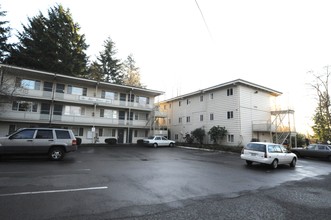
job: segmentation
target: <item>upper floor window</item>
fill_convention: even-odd
[[[64,111],[64,115],[69,115],[78,116],[85,115],[85,109],[84,107],[76,106],[65,106]]]
[[[118,98],[118,93],[108,91],[102,90],[101,94],[101,98],[113,100],[117,100]]]
[[[190,116],[187,116],[186,118],[186,122],[189,123],[190,121]]]
[[[179,123],[182,123],[182,119],[183,118],[179,117]]]
[[[26,79],[16,78],[16,85],[17,87],[21,87],[25,89],[38,90],[40,90],[40,81],[38,80],[32,80]]]
[[[181,106],[181,101],[177,102],[179,103],[179,106]]]
[[[57,83],[56,86],[56,92],[59,93],[64,93],[65,89],[65,85],[63,84]]]
[[[187,99],[187,104],[188,106],[191,102],[191,100],[189,99]]]
[[[86,96],[87,94],[87,88],[83,88],[70,85],[68,85],[68,94],[79,95]]]
[[[38,106],[38,104],[34,102],[26,101],[14,101],[12,105],[12,110],[19,111],[33,112],[37,112]]]
[[[47,91],[52,92],[53,88],[53,83],[51,82],[46,82],[45,80],[44,84],[43,91]]]
[[[140,96],[136,98],[136,101],[140,104],[144,105],[148,105],[150,102],[150,101],[149,97],[146,97]]]
[[[200,121],[203,121],[203,115],[200,115]]]
[[[227,88],[227,96],[232,96],[233,94],[233,88],[229,88],[228,90]]]
[[[200,97],[200,102],[204,102],[203,101],[204,96],[202,94]]]
[[[214,94],[212,93],[210,93],[209,97],[210,95],[210,99],[213,99],[214,98]]]
[[[233,111],[228,111],[227,114],[227,118],[229,119],[233,118]]]
[[[214,114],[212,112],[210,115],[210,119],[211,121],[214,120]]]
[[[118,112],[116,110],[104,109],[100,109],[100,117],[109,118],[115,119],[118,118]]]

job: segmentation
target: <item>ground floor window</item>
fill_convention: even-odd
[[[228,142],[232,143],[233,141],[234,143],[234,135],[229,134],[228,136],[227,134],[227,138]]]

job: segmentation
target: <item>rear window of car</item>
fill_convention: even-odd
[[[55,134],[56,132],[57,139],[71,139],[69,132],[70,131],[60,130],[55,130]]]
[[[264,152],[266,151],[266,145],[257,143],[249,143],[245,148],[245,149],[250,150]]]
[[[36,139],[53,139],[53,134],[52,130],[38,130],[37,132]]]

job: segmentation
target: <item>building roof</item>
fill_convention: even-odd
[[[25,73],[29,73],[30,76],[33,76],[37,78],[40,78],[40,74],[44,75],[43,76],[43,79],[47,80],[58,79],[64,79],[69,83],[77,83],[77,81],[83,82],[84,84],[93,85],[98,85],[106,87],[108,86],[115,87],[120,90],[127,91],[138,91],[143,94],[153,95],[156,96],[164,94],[164,92],[160,91],[147,89],[139,87],[129,86],[116,84],[105,82],[101,82],[94,80],[77,77],[64,75],[62,74],[48,72],[25,68],[8,65],[0,64],[0,68],[4,68],[8,71],[13,72],[16,74],[21,74],[25,76],[26,76]]]
[[[240,79],[235,80],[231,81],[225,83],[219,84],[215,86],[209,87],[205,89],[200,90],[182,95],[169,99],[160,102],[168,102],[183,99],[192,96],[204,93],[209,92],[223,88],[229,87],[232,86],[242,85],[245,86],[250,87],[259,91],[263,91],[268,93],[273,96],[278,96],[282,94],[281,92],[262,86],[257,84]]]

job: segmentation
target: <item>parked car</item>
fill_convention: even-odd
[[[330,160],[331,162],[331,146],[326,144],[310,144],[308,147],[304,148],[292,148],[291,151],[297,155],[299,157],[308,157],[321,158],[325,158]]]
[[[279,144],[270,143],[262,142],[249,142],[243,149],[241,155],[241,159],[246,160],[247,165],[249,166],[253,164],[253,162],[271,165],[272,168],[277,168],[279,164],[288,164],[292,167],[295,167],[296,165],[297,160],[297,156],[293,153],[287,150],[283,145]]]
[[[113,144],[117,144],[117,139],[115,138],[106,138],[105,141],[105,143],[112,145]]]
[[[6,137],[0,138],[0,155],[37,154],[44,154],[48,155],[51,160],[62,160],[65,154],[77,150],[77,142],[72,130],[68,129],[46,128],[23,128]]]
[[[165,137],[161,136],[151,136],[145,139],[143,139],[143,141],[144,145],[156,147],[161,146],[168,146],[172,147],[175,146],[175,141],[171,140],[169,140]]]

